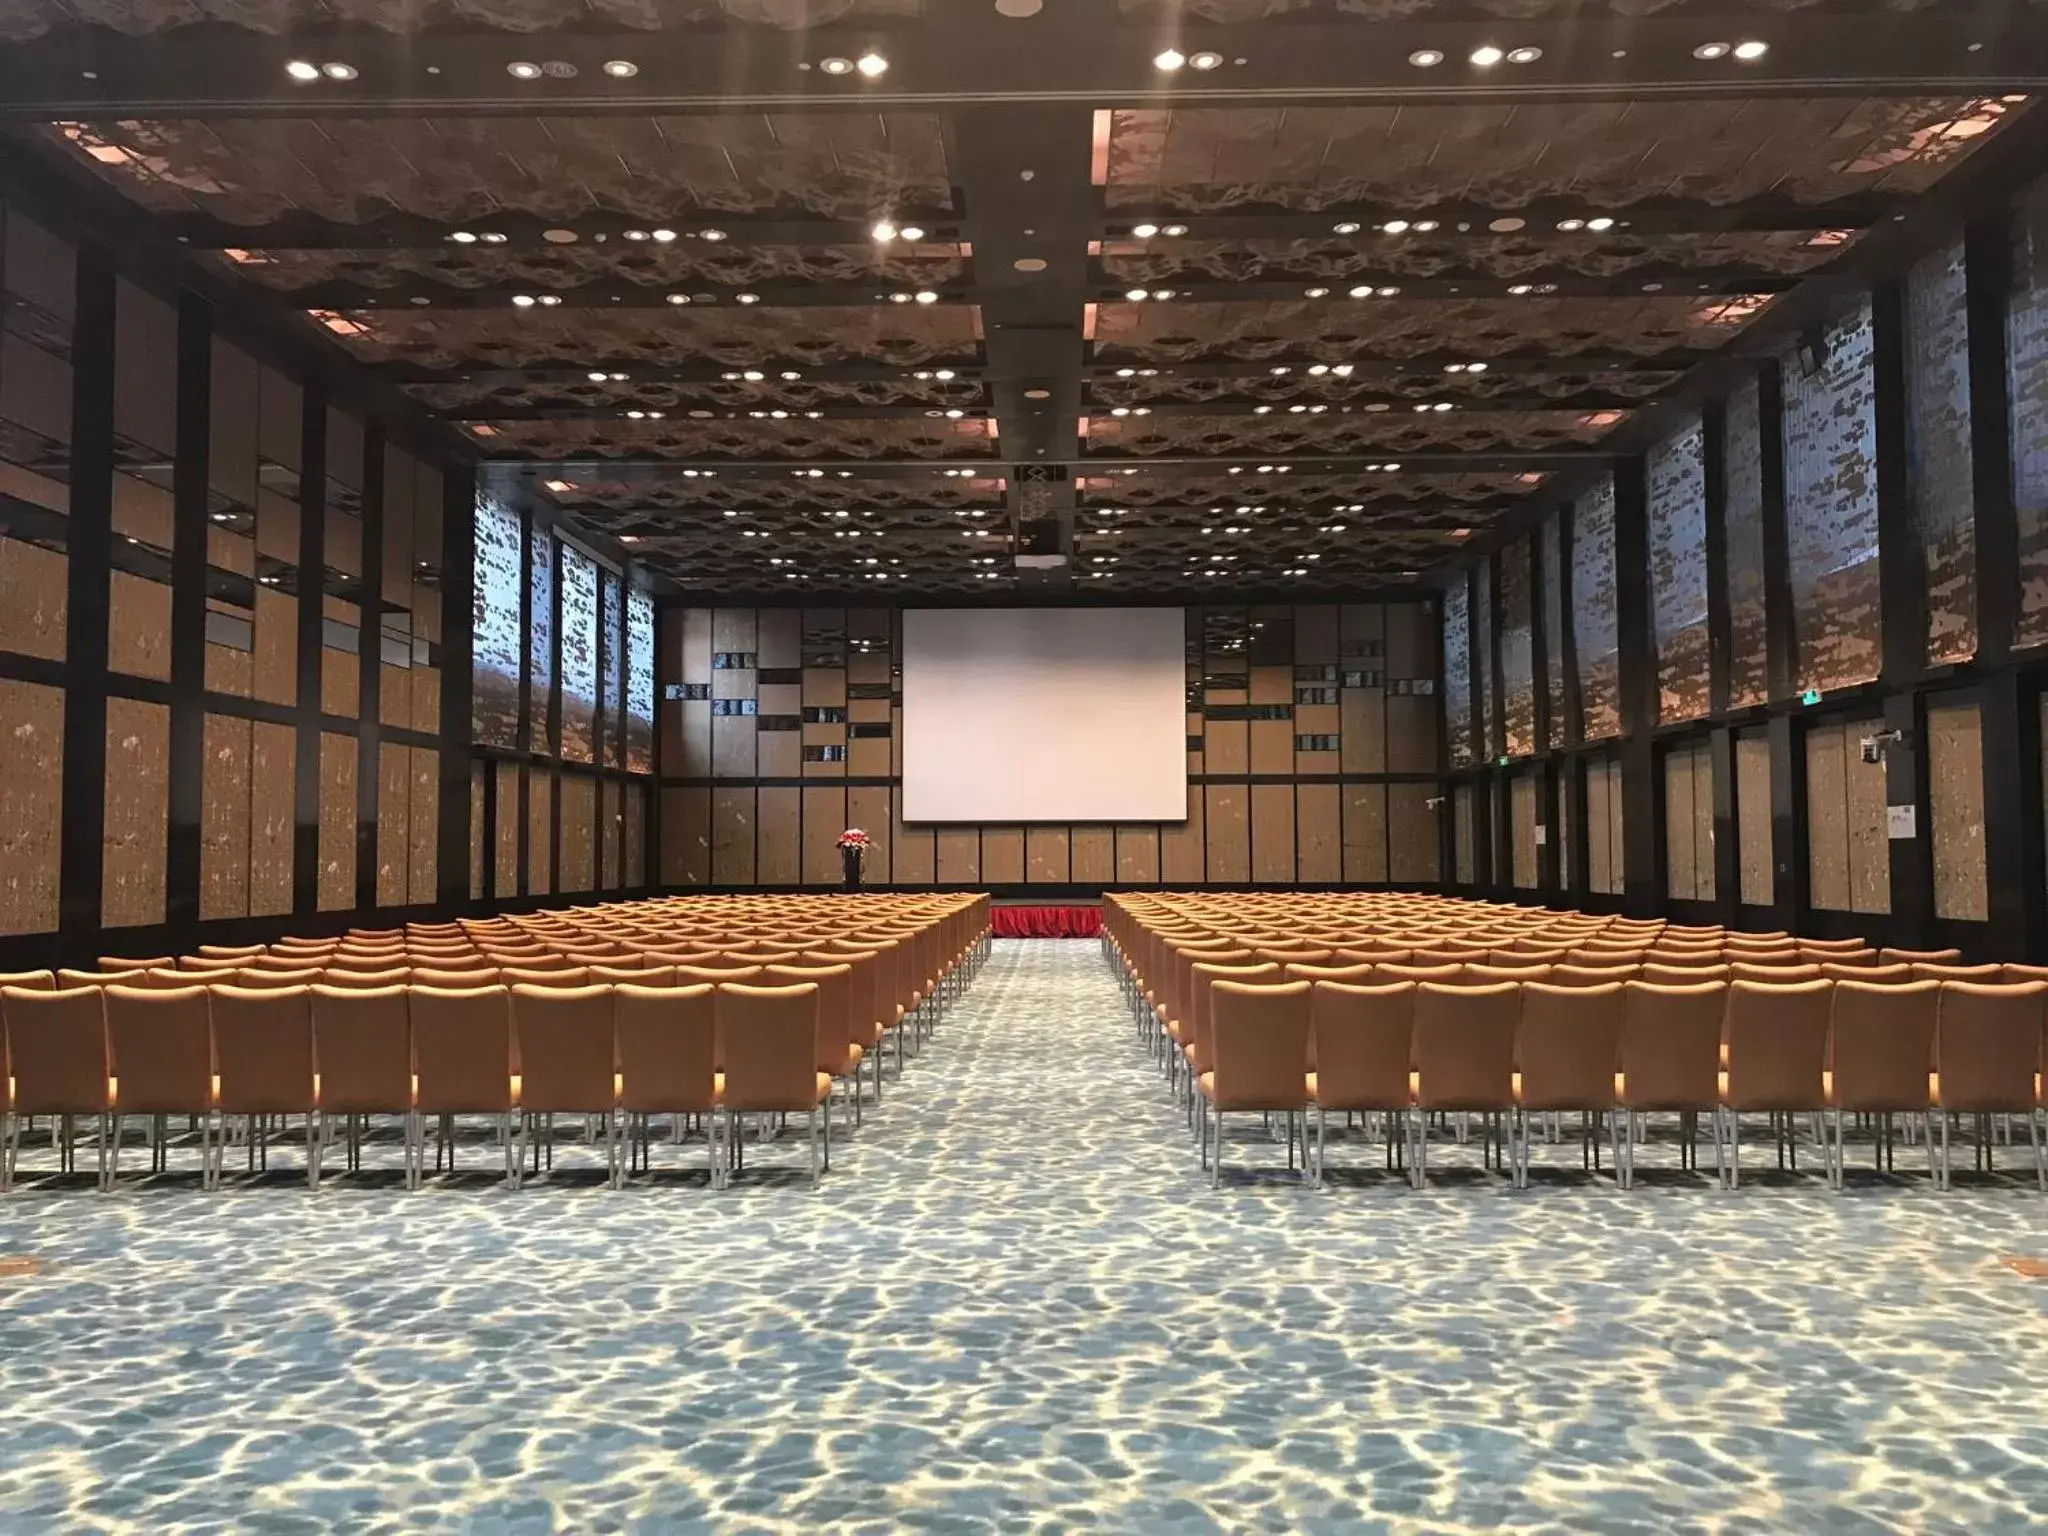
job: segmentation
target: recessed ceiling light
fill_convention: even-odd
[[[1412,226],[1414,232],[1423,233],[1433,232],[1439,228],[1439,222],[1432,219],[1416,220]]]
[[[783,370],[780,374],[781,379],[785,381],[795,381],[801,379],[801,372],[797,370]]]
[[[843,76],[853,72],[853,61],[842,56],[828,56],[821,61],[819,67],[822,72],[831,76]]]
[[[1475,374],[1485,372],[1489,364],[1482,361],[1467,363],[1465,371],[1469,374]]]
[[[1715,61],[1727,56],[1731,51],[1731,47],[1728,43],[1720,41],[1713,41],[1697,45],[1692,51],[1692,57],[1704,61]]]
[[[728,236],[724,230],[716,228],[708,228],[699,232],[698,237],[703,240],[714,243],[726,240]]]
[[[605,62],[602,67],[605,73],[614,78],[625,79],[637,76],[640,68],[633,61],[622,59],[613,59]]]
[[[1381,231],[1386,234],[1393,235],[1404,233],[1410,228],[1408,221],[1401,219],[1393,219],[1385,222],[1379,226]]]
[[[1513,296],[1523,296],[1529,294],[1532,290],[1531,285],[1525,283],[1510,285],[1506,292]]]
[[[764,380],[765,375],[762,371],[754,369],[747,369],[739,376],[746,382],[759,382]]]
[[[889,69],[889,63],[886,58],[871,50],[862,54],[856,62],[856,67],[861,75],[870,79],[879,77]]]
[[[344,62],[334,61],[322,65],[322,72],[327,78],[338,81],[349,81],[358,78],[358,70],[353,66]]]
[[[1176,290],[1168,288],[1155,289],[1152,296],[1156,300],[1169,300],[1176,296]]]
[[[587,376],[590,381],[596,383],[603,383],[608,381],[609,375],[602,371],[591,371]]]
[[[1347,220],[1338,222],[1333,225],[1333,233],[1340,235],[1349,235],[1358,233],[1361,227],[1360,222]]]
[[[1469,55],[1469,62],[1476,67],[1489,68],[1501,62],[1505,55],[1502,49],[1488,43],[1476,49]]]
[[[1538,46],[1521,46],[1509,51],[1506,56],[1508,62],[1520,65],[1534,62],[1542,58],[1543,50]]]
[[[1561,232],[1575,232],[1585,228],[1585,220],[1577,218],[1567,218],[1558,221],[1554,227]]]
[[[623,231],[623,239],[634,242],[644,242],[648,237],[647,231],[635,228],[630,228]]]
[[[1598,232],[1604,232],[1614,227],[1616,221],[1611,217],[1601,216],[1592,218],[1586,221],[1586,227],[1589,231]]]
[[[1046,271],[1048,264],[1045,259],[1036,257],[1023,257],[1016,260],[1013,264],[1015,270],[1027,273],[1036,273]]]
[[[1161,232],[1168,237],[1178,237],[1183,236],[1188,232],[1185,224],[1174,223],[1163,226]]]
[[[666,295],[666,302],[672,305],[680,306],[690,304],[691,296],[686,293],[673,292]]]
[[[1176,71],[1183,67],[1187,61],[1185,55],[1175,49],[1169,48],[1155,55],[1154,62],[1155,68],[1166,72]]]
[[[919,290],[914,294],[915,302],[922,305],[934,304],[940,296],[933,290]]]
[[[1373,286],[1369,284],[1353,286],[1348,292],[1348,296],[1355,299],[1370,297],[1374,294]]]
[[[305,60],[292,60],[286,64],[286,72],[291,79],[303,83],[315,81],[320,78],[320,71],[317,65]]]
[[[1134,288],[1127,291],[1124,297],[1131,302],[1142,302],[1148,300],[1151,296],[1149,290],[1142,288]]]
[[[542,69],[540,65],[527,61],[515,61],[507,64],[505,71],[514,78],[524,81],[536,80],[542,76]]]
[[[1735,45],[1733,55],[1738,61],[1753,62],[1763,57],[1769,50],[1769,44],[1760,40],[1745,40]]]
[[[450,234],[447,238],[452,242],[460,244],[471,244],[476,242],[478,237],[474,232],[466,231],[457,231]]]
[[[1223,64],[1223,56],[1214,50],[1202,50],[1190,55],[1188,62],[1193,68],[1203,71],[1213,70]]]
[[[1134,237],[1143,240],[1148,240],[1154,238],[1160,233],[1159,226],[1153,223],[1146,222],[1135,225],[1132,231]]]
[[[877,242],[886,243],[897,238],[899,231],[895,224],[887,220],[879,220],[870,229],[871,238]]]
[[[760,302],[760,295],[750,292],[743,292],[736,295],[736,303],[749,305]]]
[[[511,301],[514,306],[524,308],[533,306],[536,302],[534,296],[523,294],[514,294]]]
[[[954,378],[955,374],[954,370],[948,369],[940,369],[935,371],[933,377],[941,381],[948,381]]]
[[[1304,291],[1305,297],[1317,299],[1327,296],[1330,291],[1327,287],[1317,286],[1309,288]]]
[[[1412,66],[1425,68],[1434,67],[1442,63],[1445,56],[1440,50],[1426,48],[1413,51],[1408,56],[1408,61]]]
[[[922,227],[913,225],[903,227],[900,232],[903,239],[909,242],[917,242],[924,239],[926,232]]]
[[[676,240],[677,234],[675,230],[668,228],[658,228],[651,231],[652,238],[658,243],[670,243]]]

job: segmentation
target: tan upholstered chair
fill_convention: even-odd
[[[1918,950],[1888,947],[1879,949],[1879,961],[1883,964],[1931,964],[1954,965],[1961,963],[1962,955],[1960,949],[1952,948],[1932,950]]]
[[[818,1070],[832,1077],[836,1085],[847,1091],[852,1103],[850,1112],[857,1125],[860,1117],[859,1070],[865,1055],[865,1045],[855,1039],[855,1009],[865,1012],[865,1001],[856,999],[851,965],[813,965],[779,964],[763,967],[762,985],[775,987],[809,984],[818,986]],[[831,1110],[829,1096],[826,1111],[829,1120]]]
[[[1194,1079],[1202,1100],[1199,1144],[1213,1185],[1220,1183],[1224,1114],[1232,1112],[1284,1113],[1288,1118],[1289,1167],[1293,1167],[1295,1117],[1307,1110],[1308,1043],[1312,987],[1304,982],[1270,984],[1220,979],[1212,980],[1201,1017],[1210,1064]],[[1301,1171],[1305,1180],[1311,1173],[1304,1135]],[[1209,1158],[1209,1125],[1214,1118],[1214,1158]],[[1261,967],[1267,975],[1278,978],[1278,966]],[[1211,968],[1197,965],[1197,973]]]
[[[2048,1191],[2048,1165],[2041,1140],[2038,1085],[2044,1040],[2044,1016],[2048,1016],[2048,983],[1988,984],[1950,981],[1942,986],[1936,1053],[1936,1081],[1941,1185],[1948,1188],[1951,1170],[1949,1139],[1953,1115],[1962,1112],[1982,1117],[1977,1142],[1979,1165],[1988,1171],[1992,1152],[1989,1116],[2023,1114],[2028,1118],[2038,1183]]]
[[[1750,981],[1781,985],[1818,980],[1823,975],[1820,963],[1781,963],[1759,964],[1736,960],[1728,966],[1729,979],[1735,981]],[[1858,967],[1849,966],[1842,968],[1853,970]]]
[[[108,1052],[101,987],[57,989],[9,986],[0,990],[0,1027],[5,1029],[0,1059],[12,1084],[12,1099],[0,1102],[0,1193],[11,1188],[18,1157],[23,1118],[43,1115],[58,1117],[55,1135],[60,1174],[75,1172],[75,1122],[80,1114],[95,1117],[99,1160],[97,1179],[103,1188],[107,1180],[108,1116],[110,1105]]]
[[[708,985],[679,987],[619,983],[614,989],[613,1000],[620,1075],[620,1106],[628,1117],[629,1165],[637,1163],[630,1171],[651,1171],[648,1117],[662,1113],[674,1117],[674,1140],[681,1142],[687,1116],[701,1116],[706,1124],[711,1183],[720,1183],[722,1166],[716,1114],[724,1083],[715,1066],[714,989]]]
[[[1829,1097],[1835,1182],[1839,1189],[1843,1178],[1843,1113],[1868,1113],[1879,1117],[1874,1153],[1881,1171],[1890,1160],[1890,1116],[1895,1113],[1926,1114],[1933,1108],[1930,1069],[1934,1056],[1942,984],[1934,981],[1873,983],[1851,979],[1837,982],[1832,1001]],[[1932,1137],[1928,1138],[1929,1176],[1940,1181]]]
[[[1415,1043],[1418,1088],[1415,1114],[1410,1116],[1413,1148],[1411,1176],[1418,1189],[1427,1183],[1428,1116],[1433,1112],[1482,1113],[1490,1124],[1497,1115],[1508,1119],[1507,1150],[1514,1182],[1519,1188],[1526,1173],[1514,1130],[1513,1062],[1520,1005],[1519,982],[1475,986],[1423,983],[1416,996]]]
[[[1719,1065],[1728,983],[1717,980],[1678,985],[1641,981],[1624,983],[1624,1004],[1619,1053],[1621,1105],[1629,1114],[1628,1134],[1621,1136],[1620,1183],[1632,1187],[1635,1162],[1634,1116],[1651,1112],[1678,1112],[1681,1117],[1681,1168],[1697,1168],[1696,1131],[1699,1116],[1705,1112],[1714,1131],[1717,1183],[1725,1176],[1724,1137],[1720,1110]]]
[[[310,986],[247,988],[238,985],[210,984],[209,993],[218,1080],[218,1107],[223,1117],[246,1116],[248,1167],[267,1166],[268,1141],[262,1123],[271,1115],[305,1116],[308,1186],[318,1187],[325,1136],[319,1109]]]
[[[45,969],[14,972],[0,972],[0,988],[11,987],[28,990],[50,991],[55,989],[56,983],[54,971]]]
[[[553,1117],[557,1112],[601,1116],[607,1162],[607,1183],[617,1188],[622,1178],[615,1064],[617,1052],[611,989],[605,985],[519,984],[510,987],[520,1081],[514,1185],[523,1179],[530,1142],[537,1120],[542,1126],[547,1167],[552,1167]],[[534,1150],[534,1172],[541,1170],[541,1151]]]
[[[725,1084],[721,1108],[726,1121],[728,1145],[737,1151],[738,1116],[749,1113],[782,1114],[805,1112],[809,1122],[810,1174],[814,1187],[820,1174],[817,1109],[830,1095],[831,1075],[817,1072],[818,988],[811,983],[777,988],[726,982],[718,987],[714,1003],[717,1031],[726,1052]],[[824,1167],[829,1170],[830,1113],[825,1118]]]
[[[1519,1065],[1518,1102],[1523,1119],[1520,1129],[1525,1158],[1530,1139],[1526,1117],[1531,1113],[1559,1113],[1576,1110],[1585,1116],[1581,1159],[1598,1169],[1597,1116],[1609,1116],[1614,1127],[1617,1170],[1621,1161],[1619,1131],[1617,1073],[1625,1000],[1622,982],[1567,986],[1533,981],[1523,985],[1517,1057]]]
[[[364,1117],[377,1114],[400,1115],[404,1126],[404,1171],[408,1187],[417,1183],[416,1151],[420,1145],[414,1103],[410,1011],[405,987],[361,988],[337,987],[322,983],[311,987],[322,1116],[344,1116],[346,1167],[359,1172]]]
[[[1413,1047],[1415,982],[1371,983],[1323,979],[1311,983],[1309,1054],[1313,1067],[1306,1088],[1318,1115],[1314,1170],[1318,1183],[1323,1178],[1328,1110],[1383,1116],[1385,1139],[1389,1167],[1405,1143],[1394,1134],[1396,1125],[1404,1126],[1413,1101],[1409,1066]]]
[[[122,1125],[127,1114],[150,1116],[155,1127],[150,1139],[153,1173],[167,1171],[169,1146],[164,1116],[179,1114],[198,1117],[202,1187],[215,1187],[219,1178],[210,1018],[207,991],[199,985],[178,990],[111,985],[103,989],[112,1091],[112,1141],[108,1156],[107,1180],[110,1186],[118,1177]]]
[[[1739,1182],[1740,1118],[1744,1112],[1769,1112],[1779,1133],[1781,1167],[1788,1150],[1796,1171],[1797,1115],[1820,1112],[1826,1103],[1825,1078],[1834,982],[1822,979],[1780,985],[1740,980],[1730,983],[1724,1031],[1728,1050],[1728,1075],[1721,1102],[1727,1117],[1726,1183],[1731,1189]],[[1823,1144],[1825,1172],[1834,1178],[1832,1149]]]
[[[454,1170],[456,1149],[454,1121],[457,1115],[489,1115],[496,1119],[507,1184],[516,1188],[519,1168],[511,1122],[515,1106],[512,1098],[513,1044],[508,990],[500,985],[449,989],[415,983],[408,988],[416,1082],[417,1123],[422,1130],[426,1116],[438,1116],[440,1127],[436,1150],[437,1173],[445,1156],[448,1169]],[[416,1157],[416,1168],[424,1164],[423,1148]]]

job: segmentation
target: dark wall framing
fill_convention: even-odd
[[[1473,835],[1476,879],[1452,890],[1493,899],[1827,936],[1857,935],[1901,947],[1961,947],[1971,958],[2048,960],[2048,843],[2044,843],[2041,700],[2048,687],[2048,654],[2014,649],[2021,562],[2011,483],[2005,311],[2014,234],[2008,215],[1984,217],[1965,228],[1978,649],[1967,664],[1930,666],[1925,661],[1926,556],[1904,487],[1901,446],[1907,407],[1900,332],[1903,308],[1896,284],[1880,284],[1873,294],[1882,637],[1881,680],[1806,705],[1797,698],[1780,424],[1781,376],[1776,361],[1760,363],[1766,665],[1772,704],[1728,709],[1731,636],[1720,449],[1722,400],[1707,406],[1706,498],[1710,711],[1706,718],[1658,727],[1654,630],[1649,603],[1643,456],[1616,461],[1617,572],[1623,723],[1621,738],[1589,743],[1557,731],[1547,719],[1547,678],[1559,668],[1569,722],[1578,720],[1572,605],[1563,602],[1564,634],[1551,638],[1538,622],[1534,661],[1539,753],[1458,772],[1452,782],[1479,786]],[[1888,840],[1891,911],[1886,915],[1815,909],[1808,890],[1807,735],[1816,728],[1873,715],[1909,734],[1911,749],[1886,752],[1886,803],[1914,806],[1919,836]],[[1973,698],[1981,711],[1988,922],[1936,918],[1926,726],[1930,697]],[[1669,898],[1663,760],[1669,749],[1704,743],[1714,770],[1714,901]],[[1772,900],[1766,905],[1740,901],[1736,736],[1760,732],[1769,744]],[[1585,778],[1588,763],[1618,757],[1622,779],[1625,891],[1606,897],[1589,891]],[[1554,837],[1538,848],[1538,887],[1518,890],[1489,857],[1507,820],[1511,780],[1536,774],[1539,824],[1555,832],[1564,806],[1569,848]],[[1570,580],[1569,516],[1561,511],[1567,543],[1560,568]],[[1534,611],[1543,613],[1540,561]]]

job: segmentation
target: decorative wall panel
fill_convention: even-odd
[[[560,618],[561,722],[560,757],[567,762],[593,762],[598,680],[598,569],[593,559],[565,540],[560,544]]]
[[[490,498],[480,497],[476,508],[473,620],[473,685],[472,704],[474,739],[483,745],[510,748],[516,745],[522,660],[523,526],[519,515]]]
[[[1729,671],[1729,707],[1744,708],[1765,703],[1768,696],[1767,633],[1764,536],[1761,400],[1759,386],[1753,381],[1736,390],[1726,402],[1722,468],[1724,495],[1724,540],[1730,640]]]
[[[383,741],[378,750],[375,899],[379,906],[401,906],[407,903],[411,847],[410,824],[411,794],[411,749],[404,745]]]
[[[601,663],[599,683],[599,709],[603,742],[602,761],[608,768],[624,767],[625,723],[623,696],[626,660],[625,649],[625,601],[622,581],[610,571],[601,574]]]
[[[1713,901],[1716,892],[1713,822],[1714,787],[1712,757],[1707,743],[1703,742],[1673,744],[1663,755],[1663,793],[1666,845],[1666,892],[1671,899]]]
[[[1696,416],[1685,427],[1653,447],[1647,457],[1647,510],[1649,566],[1661,724],[1704,717],[1710,706],[1707,611],[1705,443],[1702,424]]]
[[[1880,665],[1877,496],[1872,310],[1867,296],[1823,331],[1825,356],[1809,367],[1793,352],[1781,359],[1788,570],[1795,642],[1794,684],[1800,691],[1842,689],[1875,679]]]
[[[1912,266],[1905,284],[1906,486],[1926,569],[1927,661],[1936,664],[1967,661],[1977,649],[1972,416],[1969,377],[1967,277],[1961,238]]]
[[[532,766],[527,768],[527,807],[526,893],[535,896],[550,895],[554,889],[555,852],[554,847],[554,790],[556,774],[552,769]]]
[[[1390,783],[1385,786],[1388,852],[1388,880],[1397,885],[1435,885],[1440,879],[1439,811],[1429,803],[1439,794],[1432,784]]]
[[[1611,477],[1605,479],[1573,508],[1572,622],[1580,689],[1582,739],[1592,741],[1620,734],[1620,693],[1616,599],[1615,495]]]
[[[438,898],[440,753],[437,749],[414,747],[410,754],[409,816],[410,838],[407,880],[409,903],[416,905],[433,904]],[[481,841],[481,823],[477,823],[479,845]]]
[[[1472,595],[1474,624],[1472,668],[1475,703],[1480,717],[1480,753],[1482,761],[1491,762],[1501,754],[1501,740],[1494,663],[1494,599],[1491,561],[1482,561],[1474,568]]]
[[[2007,298],[2007,357],[2012,495],[2017,523],[2020,594],[2014,644],[2028,647],[2048,642],[2048,179],[2035,184],[2014,206],[2010,288]]]
[[[167,814],[169,710],[166,706],[118,696],[107,700],[104,840],[102,866],[102,923],[108,927],[151,925],[164,921]]]
[[[1538,849],[1537,840],[1539,784],[1535,773],[1522,772],[1512,780],[1510,789],[1511,861],[1511,880],[1515,889],[1534,890],[1538,883]]]
[[[251,820],[251,720],[209,712],[203,724],[199,914],[202,920],[244,917],[249,911]]]
[[[1618,760],[1602,759],[1586,764],[1587,834],[1588,855],[1587,868],[1589,890],[1596,894],[1619,895],[1624,892],[1625,870],[1623,847],[1624,805],[1621,769]]]
[[[357,805],[357,744],[354,737],[334,732],[323,732],[320,737],[319,764],[319,813],[317,847],[317,903],[320,911],[342,911],[356,907]]]
[[[1449,761],[1452,769],[1471,765],[1474,761],[1473,735],[1470,727],[1473,690],[1470,619],[1469,570],[1459,570],[1443,593],[1442,608],[1444,699],[1444,716],[1449,737]]]
[[[1741,902],[1752,906],[1770,906],[1774,898],[1773,828],[1771,809],[1770,743],[1766,733],[1759,731],[1741,734],[1735,741],[1736,773],[1736,802]]]
[[[58,920],[59,839],[62,823],[63,693],[60,689],[11,679],[0,679],[0,754],[0,934],[29,934],[55,930]]]
[[[1886,826],[1885,766],[1862,762],[1859,739],[1882,730],[1882,721],[1873,718],[1845,721],[1813,721],[1806,731],[1809,870],[1809,900],[1814,909],[1878,913],[1889,912],[1889,845]]]
[[[502,762],[495,765],[495,821],[492,838],[494,851],[493,876],[495,894],[500,899],[515,897],[522,891],[522,870],[519,857],[523,805],[520,797],[524,770],[516,763]]]
[[[1936,918],[1984,922],[1989,916],[1985,847],[1985,799],[1981,711],[1973,698],[1936,698],[1928,700],[1927,722],[1930,828]]]
[[[526,613],[528,701],[534,750],[548,750],[551,693],[554,676],[555,592],[557,539],[549,530],[528,525],[528,541],[530,545]]]
[[[1478,838],[1477,813],[1479,790],[1476,784],[1467,783],[1456,786],[1453,792],[1453,837],[1455,882],[1466,887],[1475,884],[1477,877],[1476,851]]]
[[[1510,756],[1527,756],[1536,752],[1532,634],[1532,542],[1525,536],[1511,541],[1501,552],[1499,564],[1500,652],[1500,689],[1505,719],[1503,751]]]
[[[1548,703],[1549,739],[1538,743],[1538,750],[1549,750],[1563,744],[1567,737],[1563,661],[1565,654],[1566,579],[1563,558],[1564,516],[1554,513],[1544,518],[1538,530],[1537,541],[1541,595],[1541,625],[1547,661],[1544,684]]]
[[[585,775],[563,772],[560,776],[560,839],[557,889],[564,894],[587,892],[595,888],[596,780]]]

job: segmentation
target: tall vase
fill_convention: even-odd
[[[842,889],[847,892],[858,892],[862,887],[863,851],[854,845],[841,848],[843,879]]]

